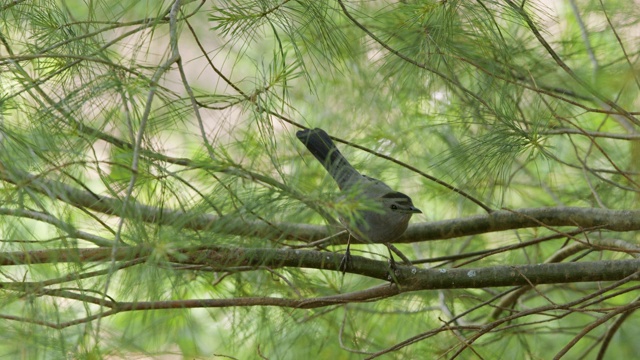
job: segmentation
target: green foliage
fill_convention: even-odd
[[[636,63],[638,8],[624,2],[571,1],[576,5],[502,1],[347,1],[233,0],[210,2],[152,2],[32,0],[0,4],[0,256],[0,353],[16,358],[115,358],[177,356],[188,358],[222,357],[287,359],[304,357],[361,359],[365,356],[397,358],[552,358],[569,344],[567,358],[597,358],[598,350],[613,358],[637,354],[635,308],[638,294],[632,284],[596,283],[585,274],[585,283],[540,285],[527,291],[490,285],[467,289],[437,289],[378,295],[378,289],[393,289],[367,268],[343,275],[333,267],[329,251],[343,252],[344,239],[338,235],[324,242],[317,240],[341,230],[335,216],[375,205],[340,195],[333,181],[294,137],[299,127],[320,127],[336,138],[341,151],[357,169],[409,195],[426,214],[412,218],[420,224],[486,214],[486,210],[571,207],[634,211],[640,198],[640,124],[636,112],[640,82]],[[433,242],[419,232],[413,244],[396,244],[420,268],[474,268],[554,262],[615,261],[637,254],[638,230],[581,225],[595,219],[576,218],[558,226],[553,218],[498,233],[486,230],[450,239],[447,228]],[[383,244],[353,244],[353,254],[386,263],[388,255]],[[323,251],[324,267],[314,267],[299,248]],[[247,259],[245,255],[256,248],[263,257]]]

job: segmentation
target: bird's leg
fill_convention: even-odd
[[[397,283],[396,273],[397,267],[395,259],[394,259],[392,251],[396,253],[403,261],[407,265],[412,266],[411,261],[401,252],[394,246],[390,243],[385,243],[388,249],[389,254],[389,258],[388,262],[389,266],[389,280]]]
[[[392,245],[389,243],[385,243],[385,244],[387,247],[389,253],[389,257],[388,262],[390,271],[394,273],[397,268],[396,263],[392,253]]]
[[[401,258],[404,264],[409,266],[413,265],[411,261],[398,249],[393,245],[390,243],[386,243],[387,246],[389,251],[390,257],[390,263],[393,259],[394,262],[391,252],[392,251]]]
[[[343,275],[345,274],[347,270],[351,267],[352,259],[350,252],[350,244],[351,234],[349,233],[347,245],[347,250],[346,248],[345,254],[341,261],[339,265],[339,269],[342,271]]]

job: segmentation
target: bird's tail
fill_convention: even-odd
[[[354,177],[360,175],[343,156],[327,133],[321,129],[317,128],[315,129],[308,129],[299,131],[295,134],[298,138],[325,168],[333,178],[341,189],[345,189],[353,181]]]

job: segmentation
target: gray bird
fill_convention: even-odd
[[[340,221],[354,238],[364,243],[382,243],[390,247],[389,243],[398,238],[404,233],[413,214],[423,212],[414,206],[410,197],[400,192],[394,190],[381,181],[361,174],[347,161],[324,130],[317,128],[298,131],[296,136],[325,168],[338,185],[342,193],[353,196],[354,200],[362,200],[364,208],[347,215],[340,215]],[[350,259],[350,241],[341,267],[345,272]],[[393,260],[391,256],[390,261],[393,267]]]

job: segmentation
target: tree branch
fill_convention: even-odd
[[[640,210],[616,210],[570,207],[554,207],[552,208],[535,208],[515,210],[501,210],[490,213],[464,218],[412,224],[404,234],[394,243],[408,243],[433,240],[440,240],[492,232],[544,226],[564,226],[584,228],[597,228],[616,231],[640,231]],[[178,226],[182,228],[194,230],[208,230],[215,229],[217,233],[229,235],[250,236],[281,240],[312,241],[327,238],[343,229],[325,226],[282,222],[278,223],[267,223],[263,221],[241,220],[235,217],[206,214],[194,215],[186,211],[154,207],[131,200],[129,209],[124,216],[159,225]],[[16,169],[10,173],[0,165],[0,179],[21,186],[25,186],[44,195],[54,197],[76,207],[116,216],[121,215],[118,210],[122,208],[122,201],[116,198],[100,195],[68,185],[58,181],[38,177],[25,172],[16,173]],[[334,243],[347,243],[348,234],[343,234],[333,238]]]
[[[432,289],[477,288],[493,287],[617,280],[640,271],[640,259],[629,260],[538,264],[532,265],[514,265],[477,268],[439,269],[421,269],[411,266],[397,266],[393,280],[402,291],[412,291]],[[185,249],[166,254],[167,261],[176,264],[194,266],[203,266],[216,271],[229,271],[240,266],[257,268],[262,267],[278,268],[283,267],[310,268],[324,270],[342,271],[339,267],[343,255],[317,251],[209,246],[205,247]],[[73,262],[87,263],[86,262],[127,261],[153,255],[153,250],[149,248],[118,248],[113,255],[111,248],[103,248],[64,250],[48,250],[24,252],[10,252],[0,253],[0,266]],[[386,281],[390,280],[388,263],[357,256],[353,256],[352,265],[348,272]],[[10,285],[0,283],[0,287],[6,288]]]

